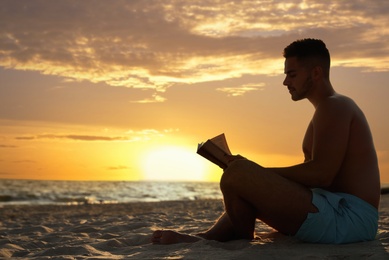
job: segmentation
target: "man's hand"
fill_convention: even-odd
[[[230,155],[226,154],[225,157],[226,157],[228,166],[234,161],[238,160],[242,160],[246,159],[246,158],[238,154],[239,155]]]

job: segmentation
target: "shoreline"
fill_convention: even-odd
[[[150,238],[153,231],[157,229],[170,229],[186,233],[194,233],[205,230],[210,227],[223,211],[222,200],[169,201],[157,202],[141,202],[110,204],[68,205],[8,205],[0,208],[0,257],[9,258],[48,259],[52,258],[67,259],[86,259],[90,258],[117,259],[163,259],[167,258],[180,259],[245,259],[258,258],[265,259],[284,258],[293,259],[316,258],[332,259],[342,258],[363,259],[369,257],[375,259],[389,259],[389,195],[382,195],[380,206],[379,230],[375,241],[341,245],[308,244],[280,234],[261,222],[257,223],[256,232],[262,239],[254,241],[241,240],[224,243],[204,240],[190,244],[154,245],[150,243]]]
[[[198,201],[196,200],[175,200],[153,201],[143,201],[123,202],[106,202],[102,201],[98,202],[93,201],[91,202],[87,199],[78,200],[78,202],[71,202],[67,203],[55,202],[49,203],[51,202],[43,203],[37,202],[33,203],[23,202],[18,201],[13,203],[12,196],[8,195],[0,195],[0,209],[4,207],[15,206],[22,206],[20,207],[29,206],[71,206],[94,205],[112,205],[125,204],[129,204],[160,203],[176,202],[185,201],[183,202],[192,201]],[[389,194],[389,185],[381,187],[381,196]],[[218,199],[197,199],[200,200],[210,200],[208,201],[216,200],[220,200]]]

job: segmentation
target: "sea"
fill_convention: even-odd
[[[184,201],[208,199],[221,199],[222,195],[220,191],[218,183],[208,182],[169,182],[135,181],[60,181],[38,180],[22,180],[0,179],[0,206],[11,205],[49,205],[53,204],[60,205],[106,204],[119,203],[142,202],[177,201],[177,200]]]

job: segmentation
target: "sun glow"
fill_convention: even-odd
[[[142,167],[145,180],[180,181],[204,181],[206,168],[203,159],[193,151],[180,146],[162,146],[151,151],[146,154],[142,162]]]

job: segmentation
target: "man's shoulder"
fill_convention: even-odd
[[[319,105],[316,109],[318,111],[325,111],[334,112],[332,111],[338,112],[351,110],[357,107],[356,103],[350,98],[346,96],[338,94],[334,94],[334,95],[328,97],[322,100]]]
[[[324,99],[322,103],[326,105],[333,106],[354,106],[356,105],[354,101],[349,97],[341,94],[335,93],[335,94],[328,97],[329,98]]]
[[[359,110],[359,108],[357,104],[349,97],[339,94],[335,94],[323,100],[317,108],[316,111],[320,113],[328,113],[332,114],[336,113],[337,114],[350,115]]]

